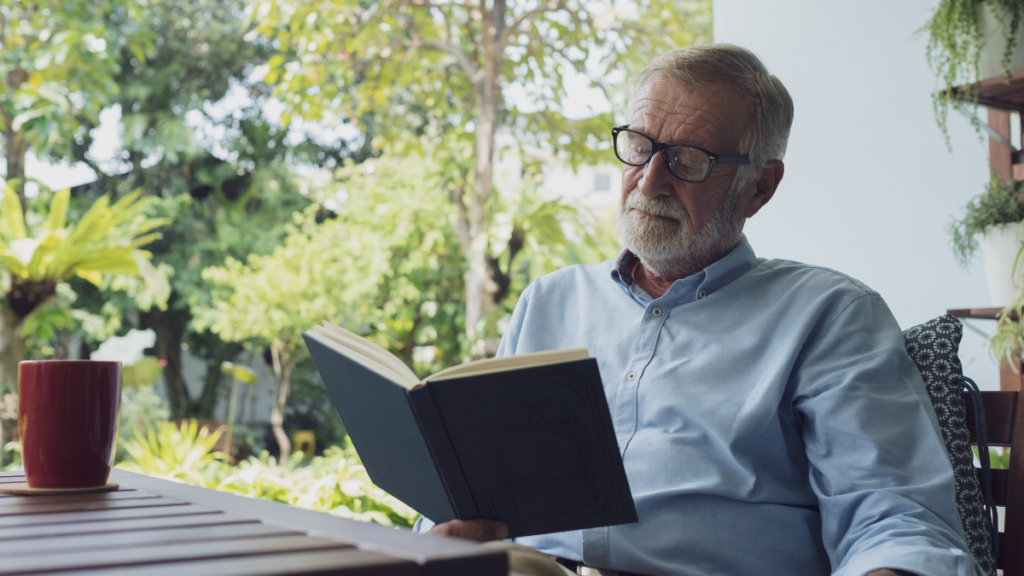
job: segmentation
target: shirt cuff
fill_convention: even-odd
[[[938,548],[892,546],[881,549],[868,551],[853,558],[832,576],[863,576],[875,570],[886,569],[906,572],[913,575],[924,574],[932,576],[986,576],[980,566],[968,552],[954,548]]]
[[[431,529],[434,525],[436,524],[422,515],[414,524],[412,530],[416,533],[425,533]]]

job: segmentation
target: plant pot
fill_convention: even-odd
[[[978,81],[997,76],[1002,76],[1007,72],[1002,63],[1007,39],[998,20],[987,2],[981,2],[979,9],[979,29],[985,42],[979,56],[979,76]],[[1017,31],[1017,42],[1009,66],[1009,71],[1013,72],[1024,69],[1024,26]]]
[[[989,226],[981,238],[980,244],[992,305],[1002,307],[1010,303],[1013,299],[1024,276],[1024,260],[1015,275],[1013,268],[1018,254],[1024,243],[1024,227],[1018,223]]]

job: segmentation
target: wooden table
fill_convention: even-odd
[[[52,496],[17,496],[0,494],[0,576],[19,574],[174,576],[346,575],[429,576],[452,575],[503,576],[509,574],[505,554],[461,540],[414,534],[410,531],[357,522],[273,502],[247,498],[116,470],[109,479],[122,485],[118,492]],[[0,471],[0,483],[24,482],[21,473]]]

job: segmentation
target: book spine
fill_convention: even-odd
[[[471,519],[480,517],[478,509],[473,498],[460,463],[456,455],[446,427],[442,419],[429,385],[425,385],[410,390],[408,396],[432,455],[437,469],[447,490],[449,499],[458,519]]]

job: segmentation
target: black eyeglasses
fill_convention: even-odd
[[[709,176],[715,164],[750,165],[749,155],[735,156],[723,156],[691,145],[661,143],[644,134],[630,129],[626,125],[612,128],[614,148],[617,157],[625,164],[632,166],[642,166],[648,163],[658,151],[663,151],[668,170],[675,177],[685,182],[698,183],[705,181]]]

